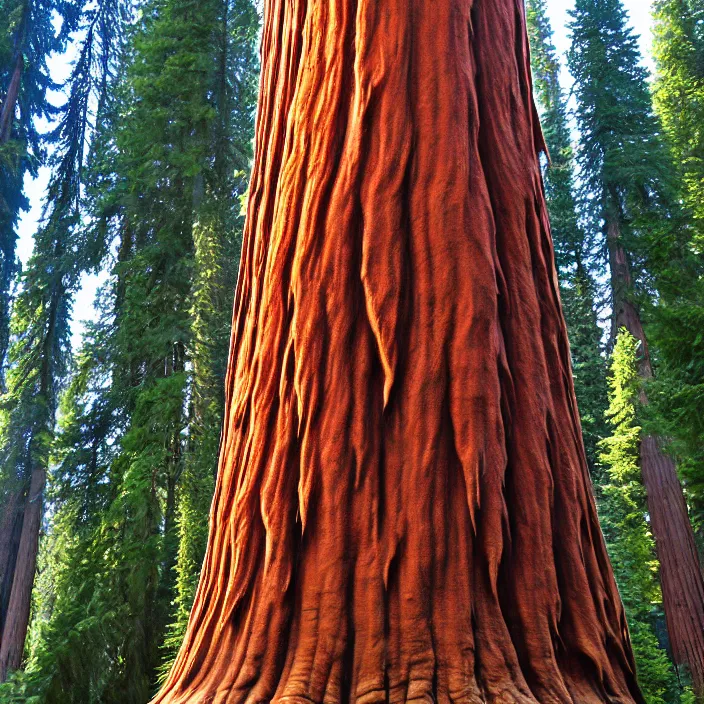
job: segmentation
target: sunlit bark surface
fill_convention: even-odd
[[[356,702],[640,702],[624,616],[597,523],[579,427],[537,158],[542,142],[532,102],[522,0],[267,0],[263,33],[263,72],[248,218],[236,300],[223,441],[207,556],[186,640],[157,703]]]

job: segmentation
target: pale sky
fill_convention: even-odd
[[[37,228],[41,212],[42,200],[48,181],[48,169],[42,168],[36,180],[26,179],[25,189],[30,201],[31,209],[21,217],[18,230],[20,237],[18,244],[18,256],[25,265],[32,251],[33,235]],[[567,24],[569,20],[568,12],[574,5],[574,0],[546,0],[554,33],[554,43],[563,61],[562,83],[565,90],[569,91],[571,80],[564,64],[564,56],[569,46]],[[651,10],[652,0],[622,0],[629,14],[631,25],[640,38],[641,52],[645,58],[650,56],[651,34]],[[81,321],[94,318],[92,304],[98,284],[105,276],[84,275],[82,286],[76,298],[74,310],[74,345],[79,342],[82,329]],[[70,67],[70,58],[61,55],[50,62],[53,78],[58,81],[65,77]],[[653,68],[648,58],[644,62],[648,68]]]

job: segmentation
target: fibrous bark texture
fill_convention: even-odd
[[[374,702],[640,702],[626,624],[598,525],[579,427],[538,162],[542,141],[532,100],[522,0],[267,0],[265,7],[256,154],[236,299],[223,438],[207,555],[186,639],[157,703]]]

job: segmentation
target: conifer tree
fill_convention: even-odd
[[[27,666],[0,689],[0,701],[9,702],[41,701],[46,704],[75,704],[98,701],[109,704],[125,700],[112,688],[114,664],[124,657],[119,647],[126,611],[119,594],[111,592],[111,573],[122,568],[115,552],[105,554],[105,544],[95,539],[103,525],[107,531],[106,512],[115,493],[109,475],[110,462],[114,454],[112,408],[105,392],[110,380],[105,376],[106,330],[99,326],[88,326],[81,349],[75,361],[72,379],[61,399],[57,437],[53,446],[48,498],[55,510],[49,535],[43,541],[41,570],[35,586],[35,610]]]
[[[659,364],[658,382],[650,388],[650,396],[658,412],[657,421],[665,435],[673,439],[672,447],[677,457],[681,474],[685,479],[693,523],[700,539],[700,550],[704,551],[704,429],[701,410],[704,405],[704,341],[700,333],[704,326],[704,135],[704,10],[701,3],[688,0],[659,0],[654,8],[654,56],[657,68],[654,84],[655,107],[663,126],[672,155],[678,197],[685,206],[689,217],[687,224],[655,244],[659,254],[652,268],[660,294],[653,312],[653,340],[657,348]]]
[[[249,168],[258,67],[255,55],[255,41],[258,18],[250,0],[239,0],[233,3],[222,3],[216,42],[218,71],[213,76],[213,93],[216,97],[217,113],[210,139],[212,167],[204,177],[204,194],[201,202],[197,204],[193,227],[194,269],[191,316],[192,320],[192,339],[190,356],[193,371],[190,394],[189,431],[184,471],[178,498],[179,549],[177,561],[176,608],[175,618],[167,644],[170,654],[163,667],[166,671],[182,639],[192,604],[206,546],[208,515],[214,487],[220,430],[223,415],[225,374],[232,316],[232,304],[240,255],[242,216],[238,198],[244,195]]]
[[[591,242],[579,220],[579,209],[575,194],[574,157],[567,118],[566,103],[560,84],[560,65],[552,39],[552,31],[547,14],[545,0],[527,0],[527,17],[534,85],[545,139],[550,158],[543,169],[544,185],[559,276],[562,302],[570,340],[574,380],[586,450],[593,477],[597,471],[598,441],[605,436],[604,412],[606,407],[606,367],[601,352],[601,331],[598,325],[595,300],[596,288],[590,268]]]
[[[51,79],[47,65],[48,57],[54,52],[63,51],[69,34],[76,28],[80,4],[64,0],[49,2],[45,0],[1,0],[0,5],[0,386],[2,381],[8,348],[12,289],[18,269],[15,252],[17,235],[16,227],[20,212],[28,207],[23,188],[25,175],[36,175],[38,165],[43,162],[45,154],[43,139],[36,127],[36,120],[56,118],[58,111],[48,98],[47,91],[59,88]],[[55,30],[57,18],[60,30]]]
[[[111,276],[100,296],[100,321],[90,329],[63,406],[56,455],[65,458],[51,481],[56,518],[48,529],[68,536],[58,547],[47,568],[59,575],[54,593],[40,598],[53,603],[37,616],[27,671],[6,689],[8,697],[40,696],[48,698],[70,690],[69,678],[82,680],[70,702],[144,702],[150,696],[162,657],[173,658],[193,596],[193,583],[202,559],[207,521],[221,420],[224,374],[241,225],[240,204],[249,164],[257,67],[255,53],[258,16],[249,0],[218,0],[196,3],[185,0],[158,0],[146,4],[130,35],[128,59],[96,140],[88,196],[93,225],[115,253]],[[94,497],[89,513],[100,518],[86,522],[69,494]],[[96,658],[84,657],[91,648],[100,648]]]
[[[620,0],[577,0],[573,14],[572,39],[569,61],[578,100],[577,117],[581,133],[580,166],[594,222],[600,224],[609,268],[612,315],[612,338],[622,326],[640,342],[639,371],[644,380],[654,377],[639,297],[646,292],[645,258],[643,254],[682,220],[672,187],[670,162],[660,136],[636,42]],[[663,451],[661,438],[644,432],[640,443],[640,466],[647,494],[651,524],[657,547],[664,606],[675,662],[689,665],[699,696],[704,695],[704,584],[684,496],[673,460]],[[643,390],[641,402],[648,402]]]
[[[659,647],[655,631],[655,617],[661,601],[654,541],[646,520],[647,503],[640,471],[639,443],[641,430],[637,419],[638,397],[642,383],[638,370],[638,342],[624,327],[617,336],[610,362],[608,419],[613,433],[600,443],[602,453],[600,459],[604,467],[604,475],[601,487],[600,518],[621,595],[626,609],[638,670],[639,683],[649,704],[676,701],[676,680],[666,652]]]
[[[22,278],[22,288],[13,313],[13,343],[9,358],[8,385],[3,400],[0,421],[0,443],[2,499],[7,507],[0,536],[0,682],[21,665],[30,614],[31,596],[36,566],[45,485],[59,393],[67,368],[70,350],[70,321],[72,300],[81,272],[96,264],[96,253],[101,247],[84,236],[80,225],[83,176],[87,158],[86,146],[91,134],[91,100],[103,104],[112,69],[111,57],[120,23],[120,0],[104,0],[96,6],[90,3],[80,7],[80,27],[84,33],[76,60],[66,86],[66,103],[57,111],[58,123],[47,139],[54,149],[50,161],[53,171],[46,198],[43,223],[35,238],[34,254]]]
[[[654,7],[654,44],[653,51],[656,64],[654,95],[656,110],[667,136],[673,155],[672,162],[681,173],[682,195],[695,220],[700,248],[704,230],[704,8],[698,0],[657,0]]]
[[[125,292],[117,303],[115,341],[121,363],[132,370],[122,412],[127,424],[117,465],[125,461],[123,481],[130,481],[121,498],[144,506],[142,534],[135,535],[136,545],[146,540],[156,548],[142,563],[156,571],[143,574],[143,587],[134,593],[144,604],[130,604],[146,654],[125,671],[143,670],[144,688],[153,683],[167,624],[173,620],[171,606],[175,596],[179,610],[188,610],[193,571],[199,569],[203,542],[189,528],[206,520],[219,430],[224,359],[233,281],[236,230],[237,192],[244,185],[234,172],[247,167],[247,145],[250,129],[232,138],[240,105],[234,104],[233,85],[251,80],[252,67],[236,65],[238,51],[250,51],[257,20],[250,3],[217,1],[196,4],[187,0],[169,0],[148,5],[134,41],[134,60],[126,75],[133,105],[115,136],[121,157],[118,166],[130,190],[140,192],[141,199],[124,201],[124,219],[130,223],[130,251],[125,252],[119,273]],[[252,99],[244,95],[247,119],[252,120]],[[126,522],[127,537],[137,524]],[[180,571],[173,572],[180,558]]]

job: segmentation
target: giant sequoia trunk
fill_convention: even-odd
[[[675,662],[689,667],[699,700],[704,701],[704,578],[699,561],[694,534],[689,518],[686,502],[673,459],[663,452],[660,439],[652,436],[643,436],[640,448],[641,472],[646,491],[652,532],[655,538],[658,559],[660,564],[660,580],[668,632]],[[653,378],[653,368],[639,310],[630,298],[632,284],[628,255],[621,243],[619,222],[617,216],[606,217],[613,300],[613,317],[614,333],[622,327],[641,342],[640,375],[645,380]],[[649,403],[644,389],[640,401],[645,404]]]
[[[532,100],[522,0],[266,0],[263,36],[263,72],[253,173],[226,388],[227,408],[207,556],[184,644],[158,702],[404,702],[640,702],[626,624],[598,524],[587,473],[537,157],[542,141]]]

